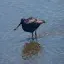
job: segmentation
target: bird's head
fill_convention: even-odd
[[[23,24],[25,20],[26,19],[22,18],[20,24]]]
[[[23,18],[22,17],[20,24],[13,30],[17,30],[18,27],[22,24],[23,24],[25,19]]]

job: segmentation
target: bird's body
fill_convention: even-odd
[[[22,23],[22,28],[24,31],[32,33],[32,39],[33,37],[33,33],[35,30],[35,34],[37,37],[36,30],[42,23],[46,23],[45,22],[44,20],[40,20],[32,17],[30,17],[26,19],[23,18],[23,20],[22,18],[20,24],[13,30],[16,30]]]
[[[22,24],[22,27],[24,31],[29,32],[34,32],[40,25],[40,24],[32,22],[32,23],[27,24],[25,23]]]
[[[24,19],[24,22],[22,23],[22,27],[24,31],[29,32],[34,32],[40,25],[41,23],[42,25],[43,21],[36,19],[32,17],[31,17],[27,19]]]

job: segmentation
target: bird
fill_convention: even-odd
[[[18,25],[14,30],[18,30],[16,29],[21,25],[22,25],[22,29],[26,32],[30,32],[32,35],[32,40],[34,40],[34,34],[33,34],[35,31],[35,38],[37,41],[37,32],[36,31],[39,26],[44,23],[46,22],[43,20],[38,19],[33,17],[28,17],[30,18],[21,18],[21,21]]]

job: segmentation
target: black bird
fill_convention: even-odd
[[[33,17],[30,17],[26,19],[24,18],[22,18],[20,24],[13,30],[16,30],[21,24],[22,26],[22,28],[24,31],[32,33],[32,40],[34,40],[33,33],[35,30],[35,37],[37,41],[37,36],[36,29],[42,24],[46,22],[44,20],[40,20]]]

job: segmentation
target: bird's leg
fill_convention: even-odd
[[[33,35],[33,31],[32,34],[32,40],[34,40]]]
[[[37,42],[37,32],[35,30],[35,38]]]

